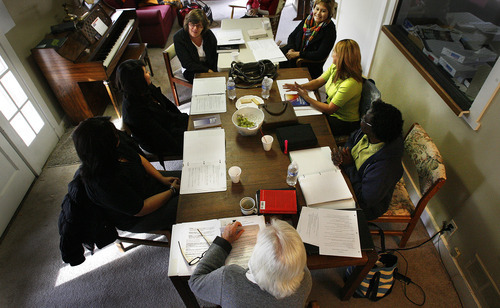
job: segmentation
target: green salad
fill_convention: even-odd
[[[253,127],[255,126],[255,122],[249,121],[248,118],[247,118],[242,115],[237,115],[237,125],[241,127],[245,127],[248,128]]]

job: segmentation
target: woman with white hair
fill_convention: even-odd
[[[240,222],[236,222],[226,227],[221,237],[216,238],[197,266],[189,281],[190,288],[197,297],[224,307],[304,307],[312,286],[311,275],[306,265],[307,258],[303,242],[295,229],[287,223],[277,219],[273,219],[270,225],[259,232],[256,245],[248,264],[248,269],[235,265],[224,266],[225,261],[231,250],[233,242],[238,239],[243,231]]]

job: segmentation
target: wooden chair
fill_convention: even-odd
[[[168,48],[163,51],[164,62],[165,62],[167,73],[175,102],[178,107],[180,104],[176,86],[178,84],[191,88],[194,86],[186,80],[182,74],[181,67],[180,63],[177,58],[174,44],[171,44]]]
[[[274,15],[266,15],[262,16],[265,17],[269,18],[274,39],[275,38],[276,38],[277,31],[281,15],[281,13],[285,5],[286,1],[287,0],[279,0],[279,2]],[[229,5],[230,8],[231,6],[231,14],[230,18],[233,19],[234,13],[234,9],[237,8],[241,8],[246,10],[246,6],[236,5]]]
[[[158,240],[158,241],[151,239],[142,239],[128,236],[122,236],[123,231],[118,231],[119,236],[115,242],[115,244],[121,252],[126,252],[130,248],[125,248],[122,242],[130,243],[134,244],[133,248],[138,245],[144,245],[162,247],[170,247],[171,232],[167,230],[161,230],[157,231],[153,231],[146,234],[151,234],[162,235],[166,237],[167,241],[162,241]]]
[[[433,197],[446,181],[446,173],[442,158],[435,144],[424,130],[418,123],[414,123],[405,138],[404,143],[404,147],[405,153],[413,165],[418,176],[418,183],[414,185],[420,198],[414,203],[410,197],[404,179],[406,177],[411,181],[408,171],[414,170],[405,165],[405,174],[401,180],[397,183],[388,211],[372,222],[391,223],[405,223],[406,227],[402,230],[384,230],[384,234],[402,236],[399,246],[405,247],[409,238],[429,200]],[[372,233],[377,233],[377,231],[372,231]]]
[[[363,83],[360,102],[359,105],[359,113],[361,117],[367,112],[373,102],[381,98],[381,94],[375,85],[375,80],[363,78]],[[343,135],[341,136],[336,136],[335,141],[337,145],[342,145],[346,143],[350,135]]]

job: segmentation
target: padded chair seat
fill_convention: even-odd
[[[173,77],[180,79],[186,82],[190,82],[188,80],[184,78],[184,76],[182,72],[182,66],[177,56],[172,59],[170,59],[170,63],[172,70]]]
[[[403,177],[396,185],[389,208],[387,212],[382,215],[384,216],[406,216],[410,217],[414,210],[414,207],[406,188],[406,187]]]

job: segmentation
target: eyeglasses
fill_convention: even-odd
[[[189,26],[193,28],[203,28],[203,25],[200,23],[196,24],[192,23],[189,23]]]
[[[191,266],[197,264],[204,256],[208,249],[204,251],[201,255],[193,258],[189,260],[186,255],[185,251],[183,250],[179,241],[178,240],[178,245],[182,255],[185,261]],[[201,232],[198,228],[197,230],[207,243],[209,247],[211,244],[207,239]]]
[[[365,124],[370,127],[372,127],[372,123],[371,125],[370,123],[366,122],[364,115],[361,119],[361,122]]]

